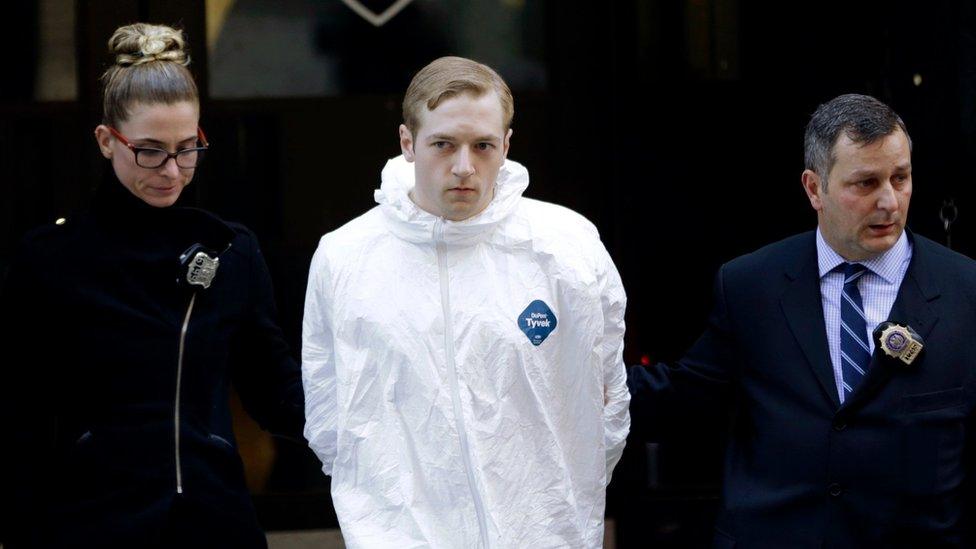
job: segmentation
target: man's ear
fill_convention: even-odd
[[[106,125],[102,124],[97,126],[94,131],[95,138],[101,152],[106,159],[112,159],[112,151],[110,145],[113,136]]]
[[[415,154],[414,149],[415,145],[413,136],[410,130],[406,126],[404,123],[399,126],[399,137],[401,150],[403,155],[408,162],[413,162],[415,159]]]
[[[813,208],[819,212],[823,206],[822,195],[825,191],[822,186],[823,182],[819,175],[811,170],[807,169],[801,174],[801,179],[803,187]]]
[[[510,145],[510,139],[513,133],[513,129],[509,128],[503,140],[503,158],[507,159],[507,155],[509,151]]]

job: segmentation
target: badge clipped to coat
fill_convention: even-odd
[[[178,284],[192,289],[196,287],[209,288],[215,278],[219,263],[219,258],[216,252],[196,242],[178,257],[181,265],[180,274],[177,279]]]

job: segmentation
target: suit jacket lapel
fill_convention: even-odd
[[[933,303],[940,295],[938,288],[931,276],[931,270],[928,254],[931,253],[927,242],[914,238],[908,233],[914,244],[911,262],[900,287],[896,299],[888,316],[888,320],[911,326],[925,340],[939,319],[937,309]],[[844,409],[859,405],[874,396],[900,368],[900,363],[887,357],[880,348],[876,345],[869,370],[860,385],[844,403]]]
[[[826,396],[836,410],[840,405],[832,364],[829,354],[820,289],[820,281],[815,240],[812,232],[808,244],[789,265],[785,274],[791,281],[781,300],[781,306],[791,330]]]
[[[913,256],[895,302],[887,320],[908,324],[924,339],[929,335],[939,319],[936,301],[940,296],[940,290],[932,275],[935,270],[930,261],[931,243],[920,239],[913,238]]]

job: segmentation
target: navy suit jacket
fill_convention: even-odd
[[[633,368],[629,380],[632,396],[631,412],[634,432],[648,440],[661,440],[678,431],[693,429],[691,417],[731,422],[725,465],[722,502],[715,532],[715,547],[821,548],[856,547],[967,547],[974,544],[973,503],[976,378],[976,262],[923,237],[910,234],[914,254],[888,319],[912,326],[925,339],[924,353],[908,368],[876,351],[866,378],[844,404],[840,406],[825,332],[814,231],[775,243],[723,265],[716,278],[714,307],[704,333],[680,362]]]

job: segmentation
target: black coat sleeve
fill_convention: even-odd
[[[963,505],[963,516],[962,523],[966,529],[964,536],[970,546],[976,547],[976,410],[970,412],[966,427],[966,441],[963,456],[966,473],[962,505]]]
[[[730,411],[737,365],[736,344],[725,291],[725,266],[716,275],[714,287],[714,303],[705,331],[681,359],[673,363],[659,363],[647,367],[635,366],[630,368],[627,382],[632,396],[631,404],[632,432],[644,440],[659,441],[676,436],[688,437],[688,431],[704,426],[711,428],[727,424]]]
[[[304,426],[304,399],[300,367],[293,356],[278,324],[272,283],[269,272],[254,235],[248,232],[246,240],[248,248],[247,255],[249,259],[248,308],[231,350],[233,383],[248,413],[266,430],[276,435],[303,441],[302,434]]]
[[[20,537],[20,533],[31,531],[30,523],[38,517],[37,508],[44,503],[44,495],[50,488],[46,473],[51,470],[56,423],[54,416],[56,394],[51,389],[54,374],[46,357],[53,342],[45,340],[45,309],[45,297],[35,260],[29,252],[29,245],[23,244],[17,253],[0,290],[0,347],[4,354],[0,374],[0,492],[0,540],[11,546],[28,542]]]

